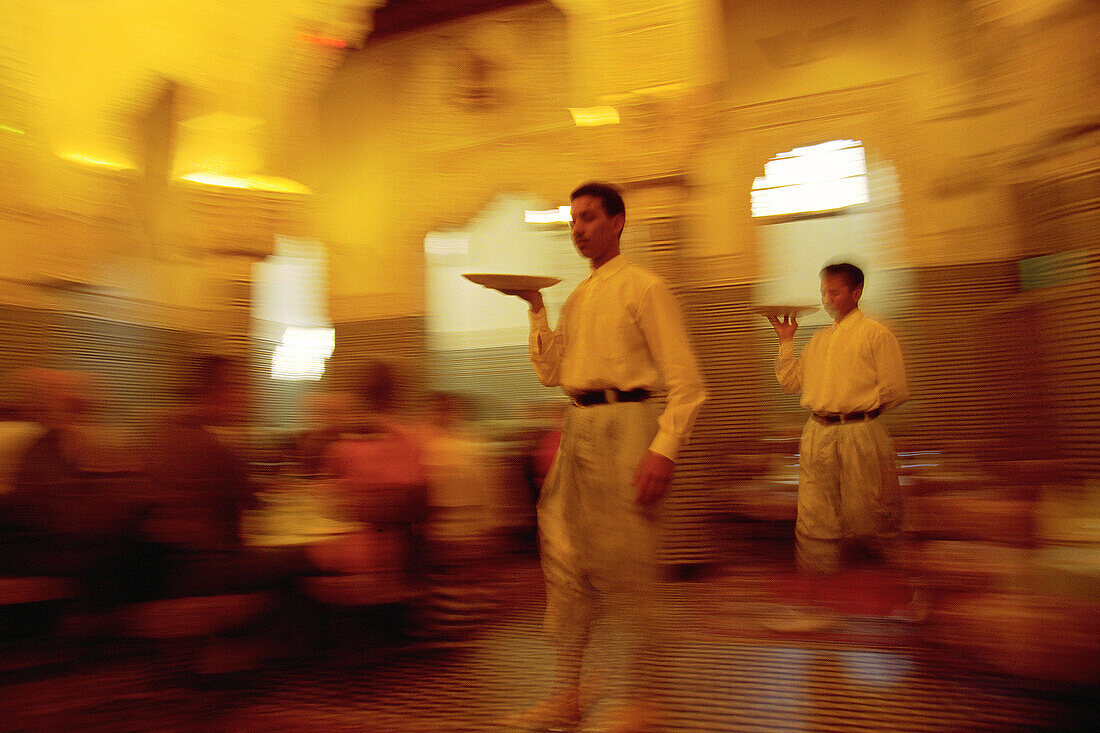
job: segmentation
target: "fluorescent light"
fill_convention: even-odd
[[[245,189],[249,188],[248,183],[243,179],[204,173],[195,173],[182,176],[182,179],[196,183],[207,185],[224,187]]]
[[[135,169],[133,165],[123,161],[103,159],[76,153],[63,153],[58,156],[68,161],[88,166],[108,169],[114,171],[131,170]]]
[[[271,176],[254,175],[240,177],[209,173],[198,172],[182,176],[181,179],[200,184],[218,187],[303,194],[312,194],[311,190],[304,185],[290,179]]]
[[[25,135],[25,131],[5,124],[0,124],[0,131],[6,132],[18,135]]]
[[[571,214],[570,206],[560,206],[556,209],[548,210],[525,210],[524,214],[526,223],[555,223],[559,222],[570,223],[572,219]]]
[[[597,126],[613,124],[619,124],[620,120],[619,114],[615,108],[610,106],[598,106],[587,108],[568,108],[577,126]]]

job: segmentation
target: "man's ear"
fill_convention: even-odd
[[[863,290],[862,286],[853,289],[853,297],[856,302],[858,302],[862,295]]]
[[[612,218],[613,224],[618,235],[621,235],[625,224],[625,213],[619,213]]]

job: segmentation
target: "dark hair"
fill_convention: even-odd
[[[454,416],[464,419],[469,418],[472,412],[472,406],[467,398],[458,392],[442,391],[433,391],[428,395],[431,408],[437,412],[448,412]]]
[[[849,263],[838,263],[826,265],[820,272],[820,278],[839,275],[844,277],[850,288],[854,289],[863,287],[864,283],[864,272],[858,267]]]
[[[217,354],[199,354],[194,358],[186,389],[188,396],[195,398],[201,398],[208,397],[218,389],[231,383],[236,374],[244,371],[244,364],[236,358]]]
[[[581,196],[592,196],[600,198],[605,212],[610,218],[620,214],[625,214],[625,205],[618,188],[611,184],[596,182],[588,182],[580,186],[571,193],[570,200],[572,201]]]
[[[396,404],[399,379],[395,369],[391,364],[377,360],[366,365],[361,374],[361,380],[358,391],[359,396],[366,405],[377,412],[388,413]]]

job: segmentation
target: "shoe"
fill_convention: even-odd
[[[642,702],[635,702],[623,706],[609,713],[606,722],[594,729],[600,733],[651,733],[656,730],[655,725],[656,712],[654,707],[650,704]]]
[[[894,618],[908,623],[917,624],[924,623],[929,617],[933,609],[933,597],[931,591],[923,588],[915,589],[908,607],[894,614]]]
[[[503,731],[528,732],[546,732],[571,731],[579,725],[581,718],[578,689],[574,687],[551,696],[523,712],[506,718],[499,723],[499,729]]]
[[[596,706],[601,697],[606,691],[607,681],[601,673],[589,671],[583,674],[580,681],[578,689],[578,696],[580,708],[582,713]]]
[[[762,620],[761,624],[766,630],[783,633],[814,633],[835,628],[841,624],[841,617],[835,612],[822,609],[809,610],[790,608],[785,608]]]

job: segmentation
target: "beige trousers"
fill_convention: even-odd
[[[584,648],[596,620],[607,627],[615,654],[605,661],[628,687],[637,687],[643,658],[654,639],[652,610],[654,587],[657,577],[658,509],[643,509],[634,502],[638,491],[630,483],[657,430],[658,406],[650,401],[569,408],[565,417],[561,446],[542,489],[538,507],[540,549],[547,590],[546,628],[553,641],[567,649]]]
[[[881,421],[876,419],[855,422],[824,425],[811,418],[804,426],[800,446],[798,509],[796,527],[796,547],[799,568],[820,573],[835,573],[840,569],[845,540],[856,539],[887,555],[892,549],[900,529],[903,513],[893,445]]]

